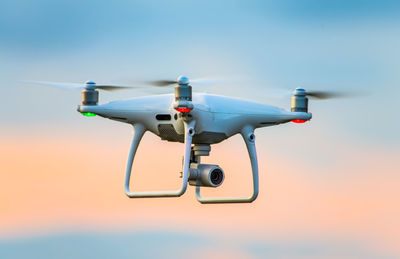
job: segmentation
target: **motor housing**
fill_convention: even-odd
[[[98,104],[99,96],[99,92],[96,90],[88,89],[86,89],[82,91],[82,105],[96,105]]]
[[[295,89],[293,97],[291,99],[291,111],[294,112],[308,112],[308,99],[306,95],[306,91],[302,88],[299,87]]]
[[[188,78],[184,76],[180,76],[177,80],[178,84],[175,88],[175,96],[174,109],[175,109],[180,112],[185,113],[189,112],[193,109],[192,98],[192,88],[189,84],[189,80]]]
[[[224,173],[222,169],[218,165],[208,164],[202,164],[193,163],[191,166],[189,174],[189,184],[191,185],[198,186],[213,187],[217,187],[221,185],[224,180]]]

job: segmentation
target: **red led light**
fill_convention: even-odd
[[[183,108],[177,108],[175,109],[179,112],[186,113],[191,111],[193,109]]]
[[[292,119],[292,122],[297,123],[303,123],[307,121],[307,120],[298,119],[294,119],[293,121]]]

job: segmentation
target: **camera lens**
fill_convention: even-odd
[[[215,168],[217,169],[215,169],[211,172],[210,179],[212,183],[213,184],[218,186],[219,185],[222,183],[224,176],[223,178],[223,173],[221,169]]]

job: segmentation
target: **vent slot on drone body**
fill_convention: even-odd
[[[171,119],[171,115],[169,114],[157,114],[156,117],[157,120],[162,121],[170,121]]]
[[[127,121],[127,118],[121,117],[110,117],[110,119],[115,120],[123,121]]]

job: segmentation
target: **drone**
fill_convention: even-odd
[[[77,108],[78,112],[86,116],[99,116],[120,122],[131,124],[134,132],[127,163],[124,189],[127,196],[131,198],[178,197],[184,194],[188,185],[195,186],[197,200],[202,204],[219,203],[250,203],[257,199],[259,191],[259,181],[257,156],[255,142],[256,138],[254,132],[258,128],[267,127],[290,122],[303,123],[311,120],[312,114],[308,112],[308,97],[320,99],[325,99],[338,96],[334,93],[318,91],[308,91],[299,87],[295,89],[291,98],[291,111],[261,103],[235,98],[205,93],[192,93],[192,86],[187,76],[181,76],[176,80],[162,80],[150,82],[155,86],[168,86],[175,85],[173,94],[167,94],[137,97],[129,100],[120,100],[99,104],[99,90],[114,90],[132,88],[126,86],[97,84],[93,81],[87,81],[83,84],[56,83],[31,81],[32,83],[50,86],[78,89],[82,89],[82,102]],[[143,135],[148,131],[167,141],[184,143],[184,149],[182,171],[182,182],[180,189],[171,191],[149,191],[139,192],[130,190],[130,181],[132,173],[132,167],[136,152]],[[225,176],[223,169],[218,165],[201,163],[201,156],[209,156],[211,149],[211,145],[219,143],[239,133],[245,142],[251,164],[253,189],[251,195],[247,197],[202,197],[201,192],[202,187],[219,187],[223,183]]]

